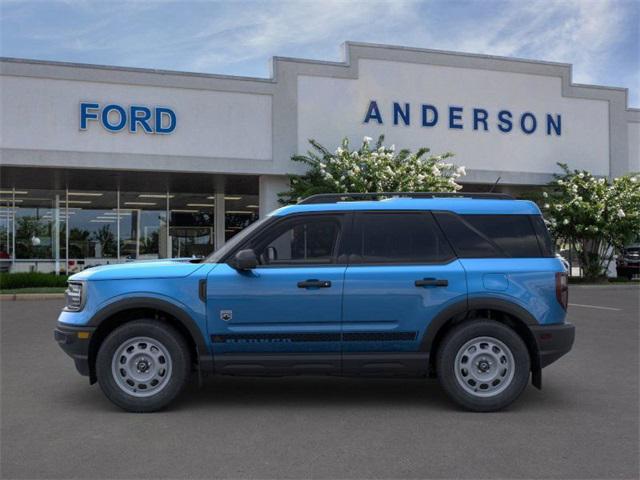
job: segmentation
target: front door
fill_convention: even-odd
[[[346,267],[338,262],[346,216],[338,214],[305,214],[279,220],[241,248],[253,248],[259,259],[259,267],[245,272],[238,271],[226,264],[216,265],[207,278],[207,305],[208,329],[218,373],[259,373],[268,368],[270,373],[301,373],[305,372],[338,373],[340,369],[341,321],[342,297]]]
[[[400,374],[424,373],[427,368],[427,353],[420,350],[421,340],[431,320],[447,306],[465,299],[467,293],[465,271],[455,256],[430,212],[372,212],[355,214],[350,261],[345,276],[343,312],[343,366],[345,373]]]

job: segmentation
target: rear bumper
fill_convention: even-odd
[[[618,276],[625,276],[629,275],[640,274],[640,262],[634,263],[620,264],[616,265],[616,271]]]
[[[89,360],[88,356],[90,339],[95,329],[90,327],[77,327],[65,325],[59,323],[54,331],[54,338],[64,352],[68,354],[74,361],[76,368],[81,375],[90,376]]]
[[[552,325],[531,326],[531,330],[536,340],[538,348],[540,368],[543,368],[554,362],[570,351],[573,345],[575,337],[575,326],[569,322],[564,324]]]

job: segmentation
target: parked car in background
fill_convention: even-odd
[[[567,271],[555,252],[537,205],[498,194],[462,194],[392,193],[384,195],[351,194],[317,195],[274,212],[248,227],[204,261],[159,261],[95,267],[70,277],[66,305],[58,320],[54,338],[75,361],[78,371],[100,386],[112,403],[132,412],[154,411],[168,405],[183,389],[192,371],[202,374],[273,376],[304,374],[437,377],[447,394],[462,407],[479,412],[502,409],[518,398],[530,381],[541,388],[541,370],[572,349],[575,326],[565,322],[568,298]]]
[[[6,251],[2,250],[0,250],[0,272],[9,272],[11,264],[11,260],[10,256]]]
[[[640,242],[638,243],[634,243],[627,246],[621,251],[616,262],[616,269],[618,277],[625,277],[631,280],[635,276],[640,276]]]

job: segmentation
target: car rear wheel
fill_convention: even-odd
[[[109,334],[100,346],[96,361],[96,372],[98,381],[105,395],[115,404],[129,412],[149,412],[158,410],[168,405],[184,389],[190,374],[190,357],[188,345],[180,333],[168,324],[157,320],[142,319],[126,323]]]
[[[507,326],[496,321],[479,319],[466,322],[454,328],[444,339],[438,351],[436,368],[439,380],[443,388],[455,402],[467,409],[475,411],[495,411],[506,407],[518,398],[528,383],[530,367],[530,359],[526,345],[516,332]]]

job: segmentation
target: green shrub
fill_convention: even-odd
[[[294,155],[291,160],[308,165],[308,171],[303,175],[289,175],[290,190],[279,194],[281,204],[291,204],[314,194],[325,193],[351,193],[428,191],[433,192],[454,192],[462,188],[455,180],[466,174],[466,170],[446,161],[454,154],[428,155],[429,148],[421,148],[413,154],[405,148],[396,152],[395,146],[385,147],[383,143],[385,137],[381,134],[374,146],[370,137],[365,137],[357,150],[351,148],[348,138],[344,138],[340,146],[333,152],[311,138],[309,142],[313,148],[305,155]]]
[[[14,289],[36,287],[66,287],[68,275],[58,275],[47,273],[25,272],[23,273],[0,273],[0,289]]]
[[[620,251],[626,245],[634,241],[640,229],[640,174],[631,173],[611,180],[604,178],[597,178],[587,171],[571,170],[566,164],[558,163],[563,172],[550,184],[551,190],[543,192],[544,202],[542,206],[546,220],[550,221],[550,231],[559,243],[569,243],[577,254],[585,278],[591,281],[606,278],[606,273],[616,251]]]

